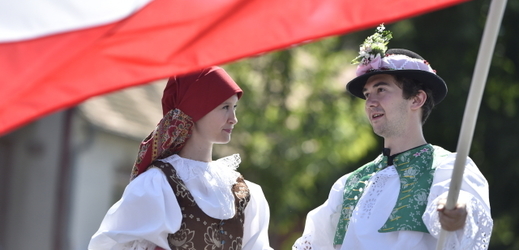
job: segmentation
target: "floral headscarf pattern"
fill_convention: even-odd
[[[192,130],[191,129],[194,125],[193,119],[178,109],[173,109],[166,114],[157,125],[155,130],[151,132],[149,136],[145,138],[141,144],[136,161],[132,169],[131,176],[131,180],[132,180],[147,169],[151,162],[157,159],[166,157],[178,153],[183,147],[186,141],[190,138]]]

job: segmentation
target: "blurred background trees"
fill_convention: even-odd
[[[291,49],[267,54],[223,66],[243,88],[245,93],[239,104],[238,113],[239,122],[235,130],[231,144],[218,146],[216,153],[222,155],[238,151],[242,157],[241,171],[246,178],[261,185],[270,204],[271,214],[270,230],[272,246],[276,249],[289,249],[295,239],[302,234],[306,213],[324,202],[333,183],[341,176],[360,166],[377,155],[381,151],[382,141],[372,131],[364,115],[362,100],[354,98],[345,92],[345,83],[354,77],[355,67],[349,63],[357,55],[358,47],[366,37],[374,32],[375,28],[342,36],[330,38],[298,46]],[[519,45],[519,1],[511,0],[507,5],[478,118],[470,155],[489,181],[494,230],[489,249],[519,249],[519,199],[515,199],[514,193],[519,191],[519,169],[516,165],[519,157],[515,150],[519,149],[519,120],[517,116],[519,101]],[[429,143],[440,145],[455,152],[463,114],[490,1],[486,0],[475,0],[460,5],[414,18],[386,25],[394,37],[388,46],[406,48],[414,51],[426,58],[448,84],[449,92],[447,97],[432,113],[423,130]]]

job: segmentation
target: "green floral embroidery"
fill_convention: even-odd
[[[393,161],[400,178],[400,192],[394,208],[386,222],[379,232],[387,232],[407,230],[429,233],[421,218],[426,208],[430,187],[432,184],[435,166],[433,164],[433,159],[437,157],[440,158],[450,153],[442,148],[428,144],[397,155]],[[361,196],[369,179],[378,171],[387,166],[387,158],[381,155],[373,161],[354,171],[346,181],[344,190],[343,205],[333,244],[342,244],[349,223],[349,219]]]
[[[343,206],[341,211],[341,215],[338,223],[336,233],[334,239],[334,244],[342,244],[345,234],[346,229],[349,223],[349,220],[354,209],[358,201],[362,195],[368,181],[374,174],[377,171],[388,165],[387,164],[387,158],[381,155],[372,162],[368,163],[351,173],[345,183],[344,187],[343,202]]]

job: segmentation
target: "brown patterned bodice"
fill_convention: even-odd
[[[181,226],[179,230],[173,234],[168,235],[169,246],[173,250],[181,249],[186,250],[204,249],[205,250],[238,250],[242,248],[242,244],[244,219],[244,211],[250,199],[249,189],[241,176],[237,179],[237,183],[233,185],[232,189],[235,200],[235,204],[236,212],[234,217],[226,220],[217,219],[209,216],[202,211],[196,203],[193,197],[182,180],[178,176],[175,170],[171,164],[159,161],[155,161],[152,166],[157,167],[163,171],[167,177],[167,179],[173,190],[181,209],[183,218]]]

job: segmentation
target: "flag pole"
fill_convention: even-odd
[[[457,148],[457,153],[451,179],[449,190],[445,207],[447,209],[454,209],[458,199],[459,193],[461,187],[463,174],[474,131],[480,105],[495,45],[500,28],[503,15],[507,0],[492,0],[486,22],[479,50],[464,114],[459,138]],[[448,232],[442,229],[438,241],[437,250],[443,249],[446,237]]]

